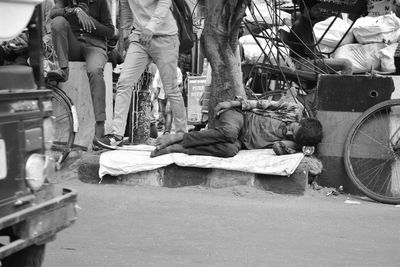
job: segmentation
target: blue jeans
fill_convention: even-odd
[[[85,36],[85,41],[78,41],[72,30],[68,21],[64,17],[58,16],[53,19],[51,24],[52,30],[52,37],[60,68],[68,67],[68,61],[86,61],[87,74],[89,79],[94,115],[96,121],[101,122],[106,120],[105,105],[105,95],[106,91],[104,77],[104,67],[107,61],[107,53],[101,46],[105,46],[105,42],[101,43],[98,39]]]
[[[125,130],[128,113],[134,87],[149,63],[153,60],[159,70],[165,93],[171,104],[171,108],[176,132],[186,132],[186,113],[182,95],[177,86],[177,68],[178,58],[179,40],[177,35],[169,36],[153,36],[149,46],[143,46],[138,41],[139,35],[134,32],[129,36],[130,42],[125,59],[123,68],[118,81],[114,112],[114,117],[112,129],[112,133],[118,135],[123,136]]]
[[[216,128],[198,131],[194,131],[184,134],[182,145],[185,149],[185,153],[191,155],[202,155],[222,157],[233,157],[238,153],[242,146],[242,142],[239,140],[243,130],[244,124],[244,117],[242,113],[234,109],[229,109],[216,118],[215,123],[215,127]]]

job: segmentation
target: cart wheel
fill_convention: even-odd
[[[378,104],[365,111],[355,122],[350,130],[346,140],[344,149],[345,151],[344,159],[345,167],[349,177],[358,189],[367,196],[379,202],[390,204],[400,204],[400,99],[394,100],[388,100]]]

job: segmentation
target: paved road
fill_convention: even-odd
[[[299,197],[278,195],[244,186],[221,189],[208,189],[200,187],[193,187],[174,189],[151,187],[139,187],[115,185],[97,185],[85,184],[75,179],[62,182],[59,186],[75,187],[79,192],[79,218],[74,226],[59,233],[56,240],[48,245],[44,267],[92,267],[113,266],[117,267],[134,266],[364,266],[400,266],[400,207],[385,205],[362,199],[356,199],[362,204],[349,204],[343,203],[348,196],[326,196],[328,189],[320,191],[309,190],[305,196]]]

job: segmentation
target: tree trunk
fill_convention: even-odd
[[[206,9],[207,11],[203,33],[205,53],[208,61],[210,62],[212,70],[211,97],[209,104],[209,127],[214,127],[214,108],[217,103],[227,100],[231,100],[238,96],[246,97],[243,85],[240,61],[238,50],[238,35],[240,28],[241,21],[245,14],[246,8],[252,0],[206,0]]]

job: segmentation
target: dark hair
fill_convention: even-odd
[[[323,136],[322,131],[322,126],[320,122],[316,119],[311,118],[308,118],[304,119],[299,122],[300,126],[300,127],[295,136],[295,142],[302,146],[317,146],[321,141]]]

